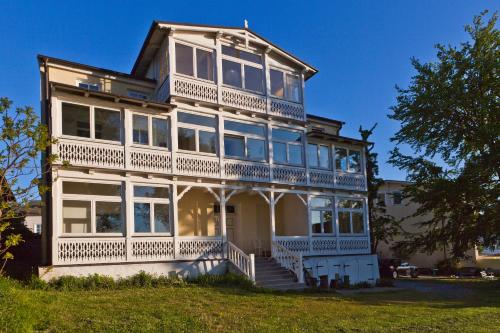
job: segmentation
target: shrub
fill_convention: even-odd
[[[30,289],[41,290],[45,290],[49,288],[49,286],[47,282],[41,279],[37,276],[36,275],[32,275],[28,281],[26,286]]]

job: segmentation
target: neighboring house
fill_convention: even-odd
[[[365,142],[340,135],[341,121],[305,114],[303,86],[318,70],[246,28],[153,22],[130,75],[44,56],[38,56],[41,74],[43,118],[58,141],[50,150],[61,158],[53,165],[48,182],[52,189],[48,194],[43,230],[46,267],[40,269],[45,278],[66,274],[83,275],[94,273],[123,276],[143,271],[159,274],[175,272],[181,275],[224,272],[229,265],[254,279],[261,266],[255,267],[255,256],[272,256],[279,265],[293,271],[298,281],[303,281],[303,266],[314,276],[349,275],[352,282],[368,281],[374,283],[378,276],[376,256],[370,255],[370,247],[364,153]]]
[[[407,181],[385,180],[383,185],[379,188],[377,200],[385,203],[386,209],[386,213],[398,219],[405,218],[415,213],[419,205],[407,199],[403,199],[402,194],[405,186],[409,184]],[[500,247],[485,249],[481,251],[475,250],[470,250],[467,254],[471,258],[460,263],[461,266],[476,266],[484,268],[500,269]],[[406,259],[409,262],[419,267],[434,268],[439,261],[449,258],[444,248],[431,254],[419,252]],[[421,229],[419,222],[424,221],[426,217],[411,217],[404,220],[401,224],[403,230],[412,233],[418,233]],[[379,244],[377,251],[378,255],[382,258],[390,258],[399,257],[390,248],[396,242],[402,239],[402,235],[389,244],[383,242]]]
[[[42,222],[42,209],[41,202],[39,201],[32,201],[30,204],[25,216],[24,223],[27,229],[36,234],[41,234]]]

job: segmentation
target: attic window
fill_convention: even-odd
[[[211,50],[207,50],[182,44],[176,42],[175,47],[176,69],[177,73],[195,77],[206,80],[213,81],[214,79],[214,70],[213,53]]]
[[[77,85],[80,89],[81,88],[93,91],[100,91],[100,86],[98,83],[94,83],[79,81],[77,81]]]

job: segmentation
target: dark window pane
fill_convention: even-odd
[[[140,197],[159,198],[168,199],[169,197],[169,188],[165,187],[142,186],[134,186],[134,196],[136,197]]]
[[[195,133],[195,129],[178,128],[178,148],[184,150],[196,151]]]
[[[329,198],[317,197],[313,197],[311,200],[311,207],[318,208],[326,208],[331,209],[332,207],[332,200]]]
[[[211,153],[215,154],[216,152],[216,134],[213,132],[199,131],[199,151],[202,152]]]
[[[147,116],[137,115],[133,115],[133,142],[137,144],[143,144],[147,145],[149,143],[148,132],[148,118]]]
[[[354,233],[364,233],[364,226],[363,215],[364,214],[360,213],[353,212],[352,214],[353,232]]]
[[[339,200],[338,202],[338,206],[342,208],[351,208],[352,204],[352,201],[348,200]]]
[[[167,204],[161,204],[155,203],[154,206],[154,216],[155,232],[170,232],[169,215],[169,205]]]
[[[244,139],[240,137],[226,136],[224,138],[224,142],[225,156],[241,157],[245,157]]]
[[[225,120],[224,123],[225,130],[229,130],[232,131],[245,133],[258,135],[260,136],[264,136],[265,134],[265,127],[262,125],[255,125],[251,124],[243,123],[227,120]]]
[[[237,58],[245,60],[259,64],[262,64],[262,57],[259,55],[248,52],[234,48],[224,45],[222,45],[222,53],[225,55],[231,56]]]
[[[150,204],[148,203],[134,203],[134,231],[137,232],[151,232],[150,217]]]
[[[63,200],[63,233],[91,233],[91,201]]]
[[[270,72],[271,90],[271,94],[274,96],[282,98],[284,97],[284,84],[283,73],[280,71],[275,70],[271,69]]]
[[[361,172],[360,153],[359,151],[351,151],[353,150],[349,151],[349,171],[356,172]]]
[[[97,108],[95,108],[95,138],[98,139],[108,140],[115,141],[120,141],[121,135],[121,114],[119,111],[115,111]]]
[[[330,211],[324,211],[322,212],[323,224],[323,232],[326,233],[333,233],[332,213],[332,211],[328,210]]]
[[[330,168],[329,151],[329,147],[320,145],[319,148],[319,166],[322,168]]]
[[[96,195],[105,196],[121,196],[121,185],[107,184],[92,183],[80,182],[75,182],[63,181],[63,193],[68,194]]]
[[[274,128],[272,130],[272,135],[273,139],[284,141],[293,142],[301,142],[301,133],[299,132],[282,129]]]
[[[302,158],[302,146],[300,145],[288,145],[289,155],[289,163],[294,164],[300,165],[303,163]]]
[[[312,232],[315,233],[321,233],[321,211],[317,211],[313,210],[312,212],[311,210],[311,216]]]
[[[275,162],[284,163],[288,162],[287,161],[286,150],[286,144],[284,143],[277,142],[273,142],[273,158]]]
[[[336,148],[335,150],[336,154],[335,158],[336,168],[339,171],[346,171],[347,169],[347,150],[343,148]]]
[[[215,128],[216,122],[216,118],[212,117],[208,117],[194,114],[182,112],[178,112],[178,122],[191,124]]]
[[[255,91],[261,93],[263,93],[263,78],[262,69],[260,69],[248,66],[244,66],[245,74],[245,88],[249,90]]]
[[[307,155],[309,167],[318,167],[318,166],[317,145],[313,144],[308,144],[307,151]]]
[[[247,148],[248,158],[252,159],[263,160],[265,159],[265,141],[263,140],[253,139],[249,138],[248,140],[247,138]]]
[[[153,146],[162,147],[167,147],[168,131],[168,127],[167,120],[165,119],[153,118],[152,121],[152,130],[153,142]]]
[[[287,77],[286,96],[287,99],[294,102],[300,102],[300,81],[298,77],[294,75],[287,74],[286,77]]]
[[[350,213],[348,212],[340,212],[338,213],[339,219],[339,232],[342,233],[346,234],[351,233],[350,220]]]
[[[363,202],[358,200],[352,200],[351,203],[351,207],[355,209],[361,209],[363,206]]]
[[[62,131],[64,135],[68,135],[84,137],[90,138],[90,108],[87,106],[78,105],[67,103],[62,103]]]
[[[80,82],[79,82],[78,86],[81,88],[90,90],[95,91],[99,91],[100,89],[100,85],[96,83]]]
[[[96,202],[96,232],[101,233],[117,233],[122,232],[121,204],[120,202]]]
[[[192,76],[194,75],[193,62],[193,48],[185,45],[179,44],[175,44],[176,60],[176,72],[187,75]]]
[[[213,62],[212,53],[210,52],[199,49],[196,50],[197,70],[197,77],[203,79],[209,80],[212,81],[213,79]]]
[[[396,205],[400,205],[402,202],[402,196],[401,192],[395,192],[392,194],[393,198],[393,204]]]
[[[242,80],[241,65],[237,63],[230,61],[226,60],[222,60],[223,78],[223,83],[232,86],[241,88],[242,86]]]

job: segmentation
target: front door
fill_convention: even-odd
[[[237,218],[235,206],[231,205],[226,205],[226,230],[227,240],[236,245],[237,239],[237,228],[236,230],[237,222]],[[216,225],[216,231],[218,235],[221,235],[221,227],[222,227],[220,219],[220,206],[214,203],[214,214]]]

